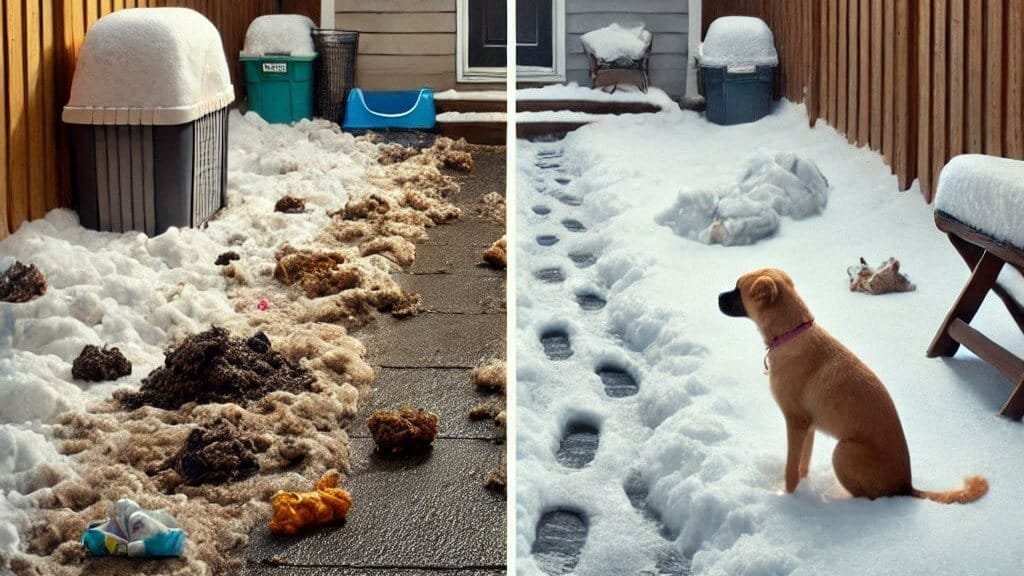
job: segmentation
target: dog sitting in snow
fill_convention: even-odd
[[[762,269],[741,276],[734,290],[719,295],[719,309],[728,316],[749,318],[755,322],[766,343],[765,367],[769,375],[771,391],[783,413],[787,429],[788,446],[784,488],[791,494],[808,473],[815,431],[820,431],[839,439],[832,460],[835,473],[841,485],[855,497],[913,496],[943,503],[967,503],[982,497],[988,490],[988,482],[980,476],[966,478],[964,489],[941,492],[918,491],[912,486],[910,458],[903,430],[894,403],[879,378],[847,348],[814,322],[814,317],[796,291],[792,280],[785,272],[775,269]]]
[[[328,471],[316,482],[314,492],[291,492],[279,491],[273,495],[271,501],[274,512],[268,527],[271,533],[279,535],[294,535],[304,528],[336,522],[345,518],[351,506],[351,495],[345,490],[338,487],[340,476],[337,471]]]

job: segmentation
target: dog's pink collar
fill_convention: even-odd
[[[777,348],[795,338],[812,327],[814,323],[813,319],[802,323],[793,329],[781,335],[773,337],[767,346],[764,358],[764,373],[767,374],[769,369],[768,362],[768,356],[771,351]]]

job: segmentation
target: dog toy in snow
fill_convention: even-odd
[[[291,492],[279,491],[270,499],[275,513],[269,524],[270,533],[280,535],[294,535],[304,528],[323,525],[343,520],[351,507],[351,497],[348,491],[338,487],[340,480],[340,474],[334,470],[326,472],[316,483],[314,492]]]
[[[173,516],[164,510],[144,510],[135,501],[128,499],[121,499],[116,502],[113,516],[109,519],[90,523],[81,540],[90,556],[163,557],[180,557],[184,551],[186,536]]]
[[[871,268],[862,256],[859,266],[850,267],[847,272],[850,279],[850,290],[876,295],[894,292],[904,292],[915,291],[916,287],[905,274],[901,274],[899,261],[891,257],[880,265],[878,269]]]

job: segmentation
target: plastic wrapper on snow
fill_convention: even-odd
[[[117,11],[102,18],[90,29],[78,58],[69,100],[63,115],[64,122],[97,124],[108,123],[116,118],[118,124],[146,124],[171,125],[189,122],[209,112],[222,108],[234,100],[234,93],[219,32],[210,21],[196,11],[183,8],[143,8]]]
[[[247,31],[242,54],[248,56],[261,56],[275,54],[284,54],[294,56],[309,56],[315,54],[311,31],[315,26],[314,22],[306,16],[290,14],[278,14],[261,16],[252,21]]]
[[[607,62],[613,62],[620,59],[637,60],[643,56],[652,38],[651,33],[645,29],[643,25],[632,25],[624,26],[617,23],[613,23],[606,27],[591,31],[581,36],[581,41],[590,53],[599,60]]]
[[[737,68],[750,68],[758,66],[778,66],[778,57],[774,42],[773,33],[764,21],[758,18],[742,16],[729,16],[716,19],[709,27],[700,51],[700,63],[707,66]]]
[[[780,226],[780,218],[786,216],[797,220],[821,213],[827,205],[829,184],[813,161],[793,154],[782,153],[774,156],[758,155],[749,162],[737,185],[716,191],[694,190],[681,192],[675,204],[658,216],[657,222],[673,229],[677,235],[708,244],[748,245],[774,235]]]
[[[1024,161],[981,155],[960,155],[949,161],[941,173],[935,199],[935,209],[995,238],[1024,249],[1024,228],[1019,224],[1024,214]]]

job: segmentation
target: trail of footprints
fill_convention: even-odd
[[[560,575],[574,572],[588,536],[588,517],[583,510],[566,508],[546,511],[539,519],[531,552],[538,566],[547,574]],[[663,549],[657,551],[656,569],[646,576],[684,576],[690,573],[688,561],[670,545],[677,535],[670,532],[646,503],[647,490],[638,475],[633,475],[622,488],[639,515],[657,525],[665,541]],[[569,469],[585,468],[595,457],[600,445],[600,427],[588,419],[576,418],[566,424],[556,456],[558,464]],[[580,206],[584,200],[568,190],[573,179],[562,168],[563,152],[558,148],[549,148],[538,153],[535,165],[542,170],[551,173],[552,178],[541,182],[538,188],[544,194],[570,207]],[[623,365],[607,362],[596,366],[595,372],[602,382],[607,400],[612,401],[637,395],[640,385],[635,376]],[[542,332],[538,338],[549,361],[557,362],[569,359],[574,355],[571,333],[563,328],[551,328]],[[600,311],[608,303],[597,290],[580,289],[573,296],[581,310],[590,313]],[[562,284],[566,278],[565,269],[559,266],[547,266],[534,271],[534,278],[541,284]],[[569,251],[567,256],[576,268],[583,269],[595,265],[598,257],[590,251]],[[564,218],[559,222],[568,233],[578,234],[587,232],[586,224],[574,218]],[[534,238],[541,247],[553,247],[563,239],[556,234],[542,234]],[[531,207],[534,214],[546,218],[554,211],[549,204],[539,203]],[[557,185],[552,188],[546,184],[552,180]]]

